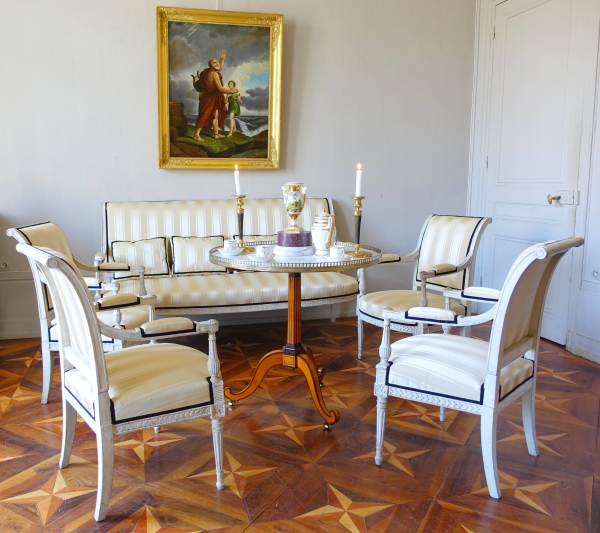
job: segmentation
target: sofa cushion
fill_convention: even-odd
[[[232,274],[201,276],[176,276],[168,278],[150,278],[145,281],[147,292],[157,296],[156,308],[194,308],[236,306],[256,304],[281,303],[288,302],[288,275],[284,273],[253,272]],[[301,278],[302,300],[313,300],[357,294],[358,284],[355,278],[336,272],[304,273]],[[121,291],[136,293],[139,283],[136,279],[121,281]]]
[[[209,272],[226,272],[226,268],[212,263],[209,258],[209,253],[212,248],[223,246],[224,236],[196,237],[186,237],[172,236],[171,240],[173,260],[172,267],[172,272],[177,275],[184,274],[197,274]]]
[[[249,245],[259,242],[273,243],[277,243],[277,234],[270,235],[244,235],[244,244]],[[235,234],[233,238],[237,239],[239,235]]]
[[[166,240],[163,236],[151,239],[147,239],[136,241],[113,241],[111,244],[111,254],[114,261],[118,262],[125,263],[131,266],[145,266],[145,276],[160,276],[169,274],[167,259]],[[117,273],[114,278],[123,279],[137,277],[138,275],[131,272]]]

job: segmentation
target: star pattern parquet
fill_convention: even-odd
[[[518,401],[501,414],[498,427],[498,463],[503,495],[500,500],[489,499],[482,466],[478,417],[449,410],[445,421],[440,423],[437,408],[392,397],[389,402],[383,465],[374,465],[375,402],[373,388],[381,330],[365,324],[364,360],[356,360],[356,328],[354,319],[342,319],[335,323],[316,321],[304,323],[303,341],[313,349],[318,365],[326,369],[322,392],[328,407],[340,410],[340,423],[325,431],[301,373],[274,368],[253,396],[227,408],[224,437],[225,490],[217,492],[210,421],[202,419],[162,427],[160,434],[148,429],[116,438],[115,474],[107,520],[98,524],[93,519],[97,470],[95,435],[78,419],[72,462],[68,469],[58,469],[62,421],[60,389],[53,387],[48,405],[40,405],[42,363],[37,340],[0,341],[0,531],[137,533],[248,532],[407,532],[430,533],[529,532],[600,532],[600,366],[575,356],[553,343],[542,341],[538,377],[536,424],[540,456],[528,456]],[[285,344],[285,324],[222,327],[217,337],[224,381],[235,390],[245,387],[262,355]],[[206,351],[205,340],[190,336],[182,342]],[[473,335],[486,339],[490,328],[474,328]],[[58,364],[54,381],[59,382]]]

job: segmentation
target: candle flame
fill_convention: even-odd
[[[357,165],[357,170],[361,170],[362,167],[360,163],[358,164]]]
[[[238,165],[236,163],[235,167],[235,171],[239,170],[238,169]]]

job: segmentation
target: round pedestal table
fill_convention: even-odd
[[[270,369],[276,366],[282,366],[293,369],[299,368],[306,378],[314,404],[325,421],[326,428],[340,420],[338,410],[330,410],[326,407],[321,391],[321,386],[324,374],[323,369],[316,367],[312,350],[302,345],[301,324],[301,273],[308,272],[342,271],[368,267],[380,263],[382,255],[379,249],[361,244],[360,250],[372,253],[369,257],[354,258],[347,255],[339,259],[331,260],[327,257],[313,255],[292,257],[276,255],[266,260],[261,261],[253,255],[253,248],[240,255],[232,257],[223,255],[222,248],[212,248],[209,256],[212,263],[234,270],[288,273],[288,315],[287,342],[281,349],[270,352],[263,356],[255,370],[250,382],[244,389],[236,393],[231,391],[229,387],[225,387],[225,396],[232,401],[238,401],[251,395],[258,387]],[[354,250],[354,243],[336,243],[345,245],[348,251]]]

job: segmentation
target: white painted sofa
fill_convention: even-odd
[[[236,206],[233,200],[205,200],[137,202],[109,202],[102,205],[102,250],[109,262],[115,260],[114,250],[119,261],[123,260],[119,251],[123,241],[128,243],[150,239],[164,239],[169,273],[153,274],[152,265],[142,264],[146,269],[144,281],[147,292],[157,296],[156,315],[206,315],[287,309],[288,274],[282,273],[246,272],[199,272],[184,267],[185,274],[173,264],[173,246],[181,246],[182,240],[173,237],[218,237],[230,238],[238,233]],[[302,274],[302,307],[328,305],[332,305],[355,300],[358,290],[357,278],[336,272]],[[289,224],[282,199],[246,199],[244,219],[244,240],[249,245],[253,235],[261,241],[264,235],[276,239],[276,232]],[[324,211],[333,214],[333,208],[330,199],[307,199],[298,224],[309,229],[315,215]],[[139,293],[139,279],[118,279],[122,292]]]

